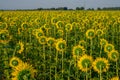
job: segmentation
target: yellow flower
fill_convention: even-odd
[[[58,39],[56,42],[56,49],[59,51],[64,51],[66,48],[66,41],[62,39]]]
[[[104,39],[100,39],[100,45],[104,47],[107,43],[108,45],[108,41]]]
[[[80,40],[79,43],[80,46],[86,47],[86,41],[82,40]]]
[[[109,80],[120,80],[120,78],[116,76],[114,77],[113,77]]]
[[[7,23],[3,22],[0,22],[0,29],[2,29],[6,30],[8,27]]]
[[[22,30],[26,30],[29,26],[27,22],[25,22],[21,24],[21,26]]]
[[[23,63],[22,60],[21,60],[17,57],[12,57],[10,60],[10,64],[9,62],[10,66],[10,67],[14,68],[22,64]]]
[[[63,36],[64,34],[63,30],[61,29],[60,28],[57,32],[57,36]]]
[[[24,50],[24,44],[23,43],[19,41],[19,42],[16,47],[16,50],[19,51],[17,52],[21,54]]]
[[[86,36],[88,39],[91,39],[95,37],[95,30],[93,29],[89,29],[88,31],[87,29]]]
[[[40,44],[46,44],[47,40],[48,39],[44,36],[40,36],[42,37],[38,37],[40,38],[38,39]]]
[[[74,46],[72,50],[73,58],[77,59],[75,58],[79,59],[77,58],[79,57],[85,53],[85,50],[83,46],[77,45],[79,46]]]
[[[108,43],[108,45],[107,43],[104,47],[104,51],[108,53],[112,51],[113,49],[114,51],[114,46],[113,45]]]
[[[48,46],[53,46],[55,42],[55,39],[51,37],[49,37],[48,39],[47,37],[47,42]]]
[[[56,24],[57,28],[62,29],[64,28],[64,22],[62,21],[58,21]]]
[[[42,35],[43,37],[44,33],[41,29],[36,29],[35,35],[38,40]]]
[[[103,58],[97,58],[93,63],[92,65],[94,70],[99,73],[102,72],[100,73],[105,72],[109,69],[109,63],[107,59]]]
[[[53,24],[56,24],[58,21],[59,20],[55,17],[54,16],[51,20],[52,25]]]
[[[97,29],[96,33],[98,36],[102,36],[103,34],[103,30],[99,29]]]
[[[67,31],[71,31],[72,29],[72,25],[69,23],[65,25],[65,30]]]
[[[14,72],[11,73],[13,77],[12,76],[12,80],[29,80],[34,79],[35,74],[37,71],[32,67],[33,66],[26,63],[23,63],[20,65],[15,68],[14,67]]]
[[[85,54],[86,55],[82,55],[84,56],[79,57],[78,63],[77,64],[79,68],[81,71],[85,71],[85,72],[91,69],[92,67],[93,58],[92,57]]]
[[[119,59],[119,55],[118,51],[114,50],[112,50],[112,51],[108,53],[108,56],[111,60],[116,61]]]
[[[50,27],[50,25],[46,24],[45,23],[43,27],[46,29],[49,29]]]

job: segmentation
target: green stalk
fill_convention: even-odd
[[[63,75],[64,67],[64,52],[62,50],[62,77],[63,79]]]
[[[118,62],[116,60],[116,75],[119,76],[118,73]]]
[[[58,56],[58,50],[56,53],[56,61],[55,72],[55,80],[57,80],[57,68]]]
[[[87,69],[88,65],[86,63],[86,80],[88,80],[88,74]]]
[[[93,43],[92,39],[90,39],[91,41],[91,47],[90,52],[90,56],[92,56],[92,47]],[[91,77],[91,69],[90,71],[90,79]]]
[[[46,66],[45,61],[46,63],[45,52],[45,45],[43,45],[43,51],[44,63],[44,71],[46,74]],[[46,80],[46,75],[45,78]]]
[[[50,63],[51,61],[51,45],[50,47]],[[51,65],[50,68],[50,80],[52,79],[51,76]]]
[[[101,64],[100,66],[100,80],[102,80],[102,75],[101,68]]]

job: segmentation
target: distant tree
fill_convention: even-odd
[[[97,10],[101,10],[100,6],[99,8],[98,6]]]

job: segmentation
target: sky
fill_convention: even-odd
[[[74,9],[77,7],[80,7],[85,6],[86,10],[88,8],[94,8],[96,9],[98,7],[102,8],[105,7],[120,7],[120,0],[0,0],[0,9],[30,9],[45,8],[49,8],[56,7],[54,8],[62,7],[66,7]]]

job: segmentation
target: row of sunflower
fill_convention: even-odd
[[[96,11],[95,12],[89,11],[61,11],[18,11],[8,11],[2,12],[1,10],[0,15],[0,70],[0,79],[3,80],[119,80],[120,70],[119,65],[120,67],[120,46],[119,42],[120,38],[120,23],[119,12],[110,11],[112,12],[106,11],[100,11],[102,12]]]

